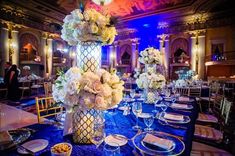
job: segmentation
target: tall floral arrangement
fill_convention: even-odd
[[[122,99],[122,92],[124,88],[123,86],[124,82],[119,79],[115,72],[111,73],[107,72],[106,70],[102,69],[97,70],[97,72],[82,72],[78,67],[72,67],[65,73],[61,73],[55,82],[53,86],[53,98],[58,102],[62,102],[68,107],[79,106],[81,110],[92,109],[101,110],[105,110],[110,108],[118,104]]]
[[[152,47],[148,47],[150,48],[147,48],[140,52],[139,62],[145,64],[155,64],[159,65],[162,64],[161,58],[161,54],[159,50]]]
[[[75,10],[65,17],[63,21],[64,23],[62,27],[62,33],[61,37],[71,45],[77,45],[79,42],[94,41],[100,42],[104,44],[111,44],[114,40],[117,33],[116,29],[114,26],[114,24],[109,15],[104,15],[94,9],[88,9],[83,12],[79,9],[75,9]]]

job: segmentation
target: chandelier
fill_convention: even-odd
[[[103,6],[103,5],[107,5],[111,3],[113,1],[111,0],[92,0],[95,4]]]

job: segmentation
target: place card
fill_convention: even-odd
[[[171,149],[174,144],[173,141],[166,139],[155,136],[151,134],[146,134],[146,135],[143,140],[143,142],[153,145],[160,147],[167,150]]]
[[[176,108],[187,109],[188,107],[188,105],[186,104],[173,103],[171,106],[171,107]]]
[[[188,97],[179,97],[179,101],[183,101],[188,102],[190,101],[190,98]]]

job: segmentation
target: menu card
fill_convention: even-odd
[[[166,119],[175,120],[180,121],[184,120],[184,119],[183,115],[178,115],[166,113],[164,115],[165,120]]]
[[[146,134],[145,138],[144,136],[143,142],[153,145],[160,147],[167,150],[171,149],[173,145],[173,141],[166,139],[155,136],[151,134]]]

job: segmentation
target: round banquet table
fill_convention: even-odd
[[[94,144],[86,145],[81,145],[75,144],[71,141],[72,139],[71,135],[63,136],[63,130],[53,125],[43,124],[36,124],[26,127],[35,130],[27,141],[35,139],[45,139],[49,141],[49,145],[43,150],[34,154],[37,155],[41,155],[45,156],[50,155],[50,148],[57,143],[64,142],[68,142],[73,145],[72,156],[77,156],[75,155],[84,156],[98,156],[102,155],[103,147],[102,143],[97,150]],[[182,111],[173,109],[169,107],[166,112],[172,112],[181,114],[189,116],[191,120],[188,124],[182,124],[182,128],[177,128],[167,125],[162,125],[155,119],[152,127],[155,131],[159,131],[173,135],[181,138],[185,145],[185,149],[182,155],[189,156],[191,151],[194,132],[195,121],[196,121],[198,114],[198,107],[195,101],[190,103],[195,107],[189,111]],[[114,114],[110,113],[105,113],[105,126],[106,136],[109,134],[120,134],[125,136],[128,138],[132,138],[137,132],[131,129],[136,123],[136,118],[132,112],[128,115],[124,116],[122,110],[116,109]],[[124,156],[142,156],[129,139],[127,144],[120,147],[121,155]],[[14,156],[19,155],[16,149],[13,149],[5,151],[0,151],[0,156]],[[143,103],[143,112],[151,112],[154,108],[154,104],[147,104]],[[144,130],[145,126],[143,119],[139,118],[139,124]],[[160,108],[157,109],[161,112]]]

